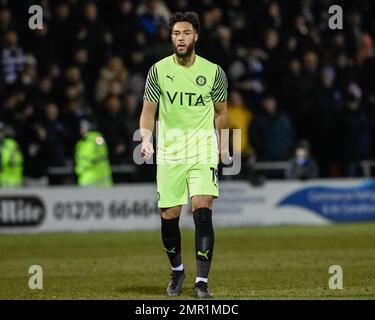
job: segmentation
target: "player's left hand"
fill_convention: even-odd
[[[222,152],[224,153],[220,153],[219,157],[220,159],[220,163],[224,164],[225,165],[231,165],[233,162],[233,160],[229,153],[230,152]]]
[[[147,159],[150,159],[154,153],[154,151],[152,143],[149,141],[146,140],[142,142],[141,155],[141,157],[143,157]]]

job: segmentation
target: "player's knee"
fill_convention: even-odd
[[[202,199],[198,199],[192,202],[192,212],[194,213],[197,209],[202,208],[207,208],[211,209],[212,207],[212,198],[200,198]]]
[[[168,209],[163,209],[161,210],[161,214],[162,218],[167,220],[174,219],[180,216],[180,209],[178,208],[166,208]]]

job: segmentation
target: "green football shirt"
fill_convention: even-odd
[[[197,55],[193,65],[189,67],[182,66],[176,60],[175,55],[171,55],[154,64],[148,72],[144,95],[145,100],[158,103],[157,142],[157,163],[182,164],[187,163],[191,164],[200,163],[218,163],[218,147],[214,121],[214,102],[223,102],[227,100],[227,78],[221,67]]]

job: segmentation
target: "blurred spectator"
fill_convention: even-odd
[[[171,12],[175,12],[179,11],[182,12],[189,11],[190,7],[189,0],[177,0],[173,1],[169,1],[168,3],[169,9],[170,7]]]
[[[31,55],[25,55],[25,59],[24,66],[19,77],[19,86],[22,87],[25,92],[29,94],[34,91],[35,87],[36,79],[37,81],[38,74],[36,66],[36,62],[35,58]]]
[[[13,130],[8,126],[0,121],[0,187],[5,188],[11,188],[18,187],[22,186],[23,182],[23,157],[17,142],[13,137]]]
[[[46,136],[47,162],[48,166],[63,166],[65,163],[65,129],[62,123],[59,118],[59,110],[57,104],[50,102],[45,105],[45,113],[44,126],[46,130]]]
[[[305,180],[310,179],[317,178],[319,173],[317,164],[311,156],[310,152],[311,150],[311,146],[309,142],[305,140],[301,140],[298,144],[295,150],[295,154],[289,161],[289,165],[287,170],[285,174],[287,179],[292,179]]]
[[[249,157],[253,155],[253,151],[249,141],[249,136],[250,126],[252,122],[253,118],[253,114],[245,104],[241,94],[238,90],[231,90],[229,94],[228,105],[228,119],[229,129],[231,129],[231,133],[233,133],[232,129],[237,129],[241,130],[240,135],[241,141],[239,145],[237,141],[235,144],[234,138],[230,139],[230,142],[233,142],[233,154],[240,154],[242,163],[241,171],[237,178],[246,178],[246,162],[248,161]]]
[[[91,59],[89,59],[89,53],[86,47],[79,47],[73,51],[72,57],[72,61],[73,65],[77,67],[79,69],[81,76],[83,82],[85,86],[85,90],[87,87],[87,94],[90,98],[92,94],[93,94],[95,82],[95,78],[96,74],[93,67]]]
[[[361,84],[362,89],[363,87],[363,92],[365,96],[371,104],[375,104],[375,50],[373,42],[373,38],[368,34],[363,37],[362,41],[363,45],[362,49],[363,53],[361,55],[359,63],[363,63],[361,65],[362,67],[360,72]]]
[[[64,1],[59,1],[56,3],[54,3],[53,12],[53,17],[50,24],[51,38],[53,41],[52,45],[55,49],[56,55],[56,61],[63,66],[67,65],[69,54],[70,46],[72,42],[74,35],[74,21],[73,16],[71,11],[71,7],[68,2]]]
[[[14,130],[18,131],[20,126],[19,107],[21,101],[22,104],[22,98],[23,100],[22,94],[24,97],[24,93],[20,94],[19,92],[11,92],[11,93],[4,97],[3,103],[0,109],[0,120],[12,127]]]
[[[48,22],[51,21],[52,17],[51,7],[50,4],[50,0],[39,0],[38,4],[42,7],[43,11],[43,20],[44,22]]]
[[[152,36],[156,34],[158,27],[164,25],[168,25],[168,21],[171,14],[168,8],[162,0],[144,0],[138,8],[136,13],[140,18],[139,22],[142,27],[148,34]]]
[[[86,116],[88,112],[80,99],[75,98],[69,100],[67,106],[66,110],[62,116],[63,122],[65,126],[65,136],[66,152],[67,152],[66,156],[71,159],[73,159],[75,145],[80,138],[80,128],[79,130],[81,120]]]
[[[276,80],[281,78],[283,63],[283,57],[281,53],[280,46],[279,42],[280,42],[278,31],[270,29],[265,32],[263,41],[264,51],[263,53],[264,57],[263,59],[264,63],[264,80],[267,84],[267,90],[272,91],[278,98],[280,94],[279,90],[280,86],[280,82]]]
[[[358,9],[354,8],[349,12],[348,26],[347,24],[348,30],[347,29],[346,32],[348,40],[348,45],[349,54],[353,56],[355,56],[355,52],[359,49],[360,45],[361,38],[363,34],[362,25],[362,17]]]
[[[25,161],[24,169],[25,183],[26,186],[43,186],[48,185],[47,168],[48,164],[47,147],[47,132],[41,122],[37,119],[33,107],[25,121],[24,129],[21,134],[20,145]]]
[[[55,95],[52,78],[48,76],[42,76],[38,81],[35,89],[30,95],[31,100],[33,101],[34,105],[38,106],[38,107],[46,104],[47,102],[52,101],[55,99]]]
[[[313,25],[315,21],[314,10],[313,5],[313,1],[311,0],[303,0],[301,6],[302,7],[301,10],[303,16],[307,22],[311,25]]]
[[[56,56],[55,47],[51,44],[53,40],[51,36],[50,26],[45,22],[43,24],[43,28],[41,29],[30,30],[24,42],[25,44],[25,50],[32,52],[36,59],[39,73],[44,74],[47,72],[48,68],[53,62]]]
[[[229,129],[241,129],[241,145],[233,145],[233,152],[240,154],[244,159],[250,156],[252,152],[252,148],[249,141],[249,134],[250,126],[252,122],[253,118],[253,114],[245,104],[241,94],[238,90],[231,90],[229,94],[228,105],[228,117]]]
[[[220,65],[222,68],[227,69],[230,62],[234,57],[234,52],[235,48],[232,42],[232,32],[230,28],[221,24],[217,29],[217,37],[214,44],[215,50],[211,56],[214,62]]]
[[[11,11],[7,8],[2,6],[0,8],[0,34],[4,34],[7,31],[14,28],[15,27],[14,22],[15,21],[12,21]]]
[[[102,133],[105,139],[108,144],[109,152],[109,159],[112,164],[117,164],[121,163],[124,159],[125,152],[127,151],[128,134],[127,129],[128,129],[125,122],[125,117],[119,97],[111,95],[105,99],[102,110],[99,113],[98,122],[98,126]]]
[[[262,80],[264,73],[264,65],[263,60],[265,59],[265,55],[264,51],[256,47],[249,45],[245,50],[244,56],[233,61],[229,67],[229,77],[232,81],[232,85],[240,90],[244,95],[244,99],[247,101],[251,101],[254,105],[259,101],[264,90],[264,85]]]
[[[114,50],[116,54],[127,59],[129,56],[129,47],[133,47],[133,34],[134,34],[138,24],[138,19],[135,13],[135,6],[132,0],[120,0],[116,6],[115,6],[113,15],[109,22],[114,38],[113,44]]]
[[[6,85],[10,85],[15,84],[23,68],[25,58],[23,49],[19,46],[18,41],[18,36],[15,30],[8,30],[4,36],[5,40],[4,47],[1,52],[1,57],[2,71]]]
[[[362,105],[362,89],[355,83],[351,83],[348,87],[345,93],[345,97],[344,108],[340,114],[339,123],[339,144],[340,158],[344,176],[349,177],[356,177],[360,175],[360,171],[359,164],[360,160],[367,160],[371,158],[372,154],[373,138],[372,134],[374,125],[374,118],[369,117],[368,110]]]
[[[120,57],[112,57],[108,62],[106,66],[101,70],[98,82],[96,88],[96,98],[97,102],[101,102],[110,94],[117,95],[117,96],[121,95],[124,91],[128,77],[128,71],[124,66],[122,61]]]
[[[279,29],[282,28],[283,24],[283,18],[281,12],[281,10],[279,4],[275,1],[271,1],[268,6],[267,15],[267,19],[266,21],[268,22],[266,27],[270,27],[275,29]]]
[[[300,123],[301,127],[300,126],[301,131],[299,132],[300,136],[306,136],[305,126],[303,124],[307,122],[307,114],[309,109],[316,94],[319,86],[319,59],[317,53],[314,51],[307,51],[303,57],[303,61],[302,70],[299,88],[301,91],[301,98],[299,108],[299,112],[297,121]]]
[[[172,50],[169,42],[170,38],[169,30],[166,26],[162,26],[158,28],[158,30],[157,35],[151,46],[151,49],[149,53],[151,62],[157,61],[164,58],[169,55],[171,55]]]
[[[233,10],[225,11],[225,13],[228,17],[228,19],[230,19],[229,25],[232,31],[232,43],[236,43],[237,49],[241,48],[241,49],[245,46],[247,41],[249,41],[250,30],[248,30],[249,28],[249,24],[248,24],[246,12],[245,12],[239,8],[235,8],[235,13],[233,13]],[[234,0],[233,3],[236,3],[236,0]],[[237,56],[237,51],[236,54]]]
[[[278,109],[277,103],[274,97],[269,95],[263,99],[261,111],[255,114],[250,130],[250,141],[255,149],[256,155],[258,161],[287,161],[291,155],[294,142],[294,132],[292,124],[286,114]]]
[[[221,12],[220,8],[210,7],[205,11],[202,14],[201,28],[201,32],[199,36],[199,40],[198,52],[203,52],[205,56],[210,56],[215,53],[215,41],[216,31],[220,23],[222,13]]]
[[[339,114],[342,106],[342,95],[335,85],[335,71],[332,67],[328,66],[321,71],[321,79],[318,92],[308,109],[306,118],[307,122],[304,124],[306,128],[306,136],[311,142],[315,158],[319,164],[322,178],[331,176],[332,167],[337,161],[338,122],[337,124]]]
[[[61,68],[58,64],[54,63],[49,68],[47,74],[51,79],[53,81],[54,85],[57,85],[61,79]]]
[[[99,14],[98,7],[95,1],[89,1],[85,3],[81,12],[81,19],[77,20],[77,25],[78,31],[76,38],[75,46],[79,48],[86,48],[89,53],[90,51],[90,58],[92,65],[96,68],[106,61],[113,53],[112,44],[113,46],[113,35],[103,22],[101,18],[101,14]]]
[[[364,34],[360,39],[360,43],[357,55],[357,61],[359,65],[360,65],[366,60],[374,55],[374,51],[373,40],[369,34]]]
[[[305,124],[299,120],[303,118],[301,115],[301,109],[302,95],[301,82],[302,78],[301,69],[301,62],[296,58],[292,58],[289,62],[287,69],[282,78],[280,88],[281,86],[281,98],[280,100],[283,104],[285,110],[295,125],[296,133],[297,136],[300,136],[302,131],[303,131],[301,127]]]
[[[80,132],[81,138],[78,142],[75,148],[75,172],[78,177],[78,185],[85,187],[103,187],[103,188],[112,186],[112,174],[110,165],[108,159],[108,150],[106,142],[100,132],[96,131],[95,130],[94,124],[84,119],[80,123]]]
[[[148,64],[146,60],[146,56],[144,51],[140,49],[136,49],[131,52],[129,70],[132,74],[143,74],[147,73],[148,66],[147,68]]]
[[[65,71],[65,76],[63,84],[63,90],[65,94],[65,97],[67,100],[72,99],[81,99],[85,98],[85,86],[82,80],[81,73],[80,69],[78,67],[74,66],[69,66]]]

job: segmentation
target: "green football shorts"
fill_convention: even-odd
[[[158,208],[165,208],[188,204],[188,194],[191,197],[195,195],[210,195],[215,198],[219,197],[217,165],[207,164],[194,164],[190,165],[186,164],[157,164],[157,181],[158,203]]]

